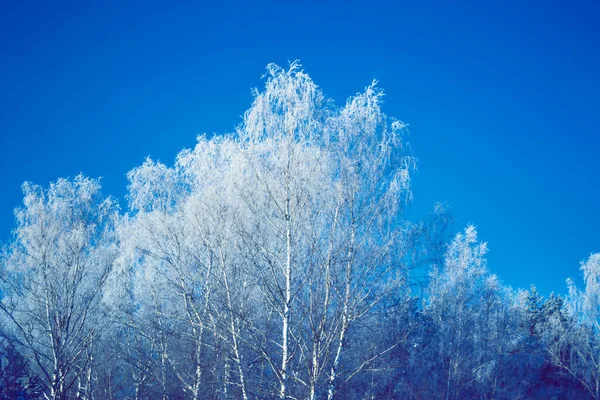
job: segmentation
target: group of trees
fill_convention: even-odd
[[[355,399],[374,398],[439,399],[600,398],[600,255],[594,255],[582,266],[586,287],[581,291],[571,284],[568,296],[543,299],[535,290],[515,291],[505,286],[485,268],[486,245],[478,240],[474,226],[450,239],[451,213],[440,204],[422,221],[406,221],[403,210],[411,200],[410,178],[416,162],[403,148],[404,125],[381,112],[382,92],[373,84],[337,109],[295,62],[287,70],[269,64],[265,91],[255,93],[253,104],[234,134],[199,138],[195,149],[181,151],[172,167],[148,159],[129,173],[128,212],[122,213],[114,199],[102,197],[98,181],[81,176],[52,183],[48,189],[25,183],[23,206],[17,210],[13,238],[4,248],[1,261],[1,312],[0,393],[7,398],[88,399]]]

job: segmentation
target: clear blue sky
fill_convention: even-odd
[[[412,2],[390,1],[360,2],[214,2],[179,6],[148,2],[55,2],[3,1],[0,6],[0,238],[8,238],[13,222],[13,208],[21,202],[20,184],[26,180],[41,184],[81,172],[102,179],[105,193],[124,198],[127,171],[143,162],[147,154],[170,164],[180,148],[194,146],[196,134],[231,131],[251,101],[250,88],[264,83],[259,79],[267,63],[300,59],[309,75],[339,104],[376,78],[387,93],[385,111],[410,124],[412,152],[421,160],[414,182],[414,214],[424,214],[437,200],[449,203],[455,211],[458,230],[468,223],[477,224],[481,238],[489,242],[489,267],[507,283],[520,288],[535,283],[544,293],[565,291],[565,277],[579,277],[579,261],[600,248],[600,7],[596,2]]]

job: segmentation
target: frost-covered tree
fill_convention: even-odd
[[[210,275],[210,261],[203,238],[193,228],[203,229],[192,216],[186,216],[179,198],[183,193],[178,185],[179,179],[177,171],[162,164],[148,159],[144,164],[129,173],[130,184],[129,203],[134,216],[124,220],[120,228],[121,243],[120,274],[126,277],[123,282],[131,284],[125,289],[129,302],[121,316],[121,321],[131,334],[132,351],[137,356],[129,358],[136,368],[136,392],[146,379],[146,374],[151,373],[159,389],[156,395],[166,399],[173,387],[179,387],[192,398],[197,399],[199,395],[205,368],[213,360],[201,360],[208,320],[207,315]],[[187,353],[194,354],[191,358],[183,355]]]
[[[46,188],[27,183],[23,186],[24,196],[23,206],[16,211],[16,226],[13,239],[7,249],[3,259],[2,294],[1,309],[23,354],[27,355],[47,386],[46,396],[51,399],[65,399],[77,396],[88,397],[92,389],[93,359],[104,327],[108,319],[102,302],[103,290],[116,256],[116,246],[114,225],[118,216],[116,202],[101,196],[99,182],[79,175],[73,180],[61,179]]]
[[[569,295],[567,299],[567,313],[559,309],[551,315],[545,326],[545,333],[551,360],[568,377],[578,382],[591,398],[600,399],[600,253],[590,255],[587,261],[581,263],[581,269],[585,285],[584,290],[579,290],[572,281],[568,279],[569,289]]]
[[[340,383],[356,376],[385,350],[376,343],[364,343],[368,353],[345,353],[353,326],[373,312],[384,299],[395,293],[405,281],[406,228],[401,217],[402,206],[410,199],[410,173],[414,160],[402,154],[402,123],[389,119],[380,109],[382,92],[372,85],[337,109],[295,62],[287,70],[269,64],[265,91],[255,93],[255,99],[235,134],[208,139],[201,136],[195,149],[181,152],[172,168],[149,160],[129,173],[131,216],[123,222],[122,259],[131,278],[131,291],[138,319],[151,322],[158,331],[144,333],[160,352],[162,373],[155,373],[165,383],[170,373],[191,393],[196,393],[201,380],[191,385],[182,370],[184,364],[169,348],[174,336],[165,332],[187,333],[204,359],[195,361],[198,368],[208,363],[220,366],[212,372],[214,387],[223,392],[232,391],[245,398],[250,390],[268,397],[334,397]],[[140,332],[150,329],[132,322]],[[203,335],[211,336],[209,347]]]
[[[259,289],[264,296],[265,305],[279,315],[281,322],[281,338],[273,352],[267,356],[273,371],[279,382],[279,397],[302,396],[306,389],[310,398],[326,396],[333,399],[341,379],[347,381],[360,372],[380,349],[368,344],[370,352],[351,359],[345,351],[351,327],[376,308],[378,304],[400,286],[405,276],[402,261],[405,248],[401,209],[410,198],[410,172],[414,161],[403,154],[402,140],[403,124],[387,117],[380,109],[382,92],[373,85],[348,100],[345,106],[338,109],[324,100],[324,96],[297,64],[292,64],[288,71],[270,64],[265,92],[256,93],[255,100],[238,131],[248,162],[246,181],[256,183],[244,186],[242,199],[251,211],[251,222],[260,217],[245,234],[248,253],[259,255],[254,261],[255,270],[260,274]]]
[[[507,359],[514,351],[518,338],[516,314],[517,304],[512,301],[514,295],[500,284],[497,277],[487,271],[485,257],[488,248],[485,243],[478,242],[476,229],[470,225],[449,244],[443,268],[433,270],[427,293],[425,311],[434,325],[433,340],[426,342],[424,353],[434,362],[430,369],[429,392],[425,390],[426,396],[443,399],[478,398],[517,398],[523,395],[509,381],[512,371]],[[419,368],[427,368],[425,360]]]

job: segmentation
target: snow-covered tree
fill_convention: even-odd
[[[116,246],[114,225],[118,216],[116,202],[101,197],[99,182],[80,175],[72,180],[61,179],[46,188],[27,183],[23,186],[24,196],[23,206],[16,211],[17,224],[13,240],[5,251],[2,284],[3,297],[0,306],[22,351],[28,356],[47,386],[47,398],[62,399],[78,396],[89,396],[93,383],[91,377],[96,345],[108,320],[102,301],[103,290],[116,256]]]
[[[486,243],[478,242],[476,229],[469,225],[462,234],[458,234],[448,247],[443,268],[434,268],[428,289],[425,311],[434,324],[434,339],[428,343],[428,352],[433,362],[430,386],[431,390],[430,395],[442,399],[458,399],[468,397],[493,398],[517,398],[519,394],[507,381],[511,369],[506,364],[506,357],[514,351],[518,333],[513,330],[518,325],[514,316],[518,306],[511,300],[515,296],[501,285],[497,277],[487,271],[485,256],[487,249]],[[514,391],[507,392],[509,388]]]
[[[579,383],[593,399],[600,399],[600,253],[590,255],[587,261],[580,263],[586,288],[579,290],[572,281],[568,279],[569,295],[567,299],[567,312],[554,312],[547,322],[545,328],[545,333],[551,361],[569,377]]]
[[[131,292],[138,303],[134,311],[144,320],[153,320],[160,330],[186,332],[195,340],[198,355],[206,340],[202,335],[211,333],[213,342],[203,353],[221,361],[221,367],[229,372],[214,372],[215,381],[226,392],[235,370],[235,389],[245,398],[248,386],[268,397],[334,397],[340,376],[345,380],[358,375],[381,349],[368,343],[369,357],[344,355],[351,327],[377,308],[378,304],[405,283],[406,228],[401,217],[402,206],[410,199],[410,172],[415,161],[402,153],[402,123],[389,119],[380,109],[382,94],[373,84],[338,110],[295,62],[288,70],[269,64],[265,91],[255,91],[255,99],[235,134],[208,139],[201,136],[195,149],[181,152],[172,168],[149,160],[129,173],[131,217],[125,219],[122,250],[132,278]],[[172,351],[162,354],[162,382],[170,372],[195,394],[200,381],[190,385]],[[156,348],[169,348],[167,335],[156,343]],[[349,369],[340,366],[344,356]],[[159,332],[145,335],[158,339]]]

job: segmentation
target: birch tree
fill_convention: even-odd
[[[134,301],[138,304],[135,314],[128,316],[125,324],[143,338],[157,354],[153,370],[162,392],[162,398],[168,398],[169,382],[175,380],[187,395],[196,400],[200,398],[200,388],[208,384],[206,367],[214,360],[201,358],[210,356],[205,347],[207,340],[208,312],[212,281],[212,256],[206,247],[206,239],[197,233],[205,228],[194,225],[197,221],[193,215],[187,215],[184,205],[189,193],[181,188],[183,184],[178,170],[148,159],[144,164],[129,173],[130,184],[129,201],[133,213],[123,228],[123,261],[132,275],[132,293]],[[189,350],[193,355],[190,360],[186,354]]]
[[[80,384],[77,396],[89,397],[92,360],[96,343],[107,318],[102,302],[102,292],[116,256],[114,225],[118,216],[116,203],[112,200],[101,198],[99,182],[80,175],[72,180],[60,179],[46,188],[27,183],[23,185],[24,197],[23,206],[16,211],[16,227],[13,239],[4,258],[3,297],[0,307],[11,323],[14,334],[20,346],[36,366],[47,387],[46,397],[50,399],[63,399],[74,397],[76,384]]]
[[[286,70],[274,65],[268,66],[266,89],[256,93],[253,104],[237,132],[247,161],[243,185],[238,185],[243,204],[251,211],[249,228],[243,233],[247,254],[255,254],[253,261],[265,305],[281,318],[281,337],[274,351],[263,351],[279,384],[279,397],[286,398],[293,386],[293,396],[300,396],[306,389],[310,398],[323,395],[319,390],[325,388],[329,399],[335,395],[347,336],[351,326],[369,313],[383,299],[400,286],[406,276],[402,261],[406,252],[405,233],[401,213],[403,205],[410,201],[410,173],[415,161],[403,154],[402,137],[405,125],[387,117],[380,109],[382,93],[374,84],[350,99],[345,107],[338,109],[325,99],[320,90],[300,68],[295,62]],[[369,361],[354,360],[354,365],[348,360],[349,373],[343,379],[354,377]]]

